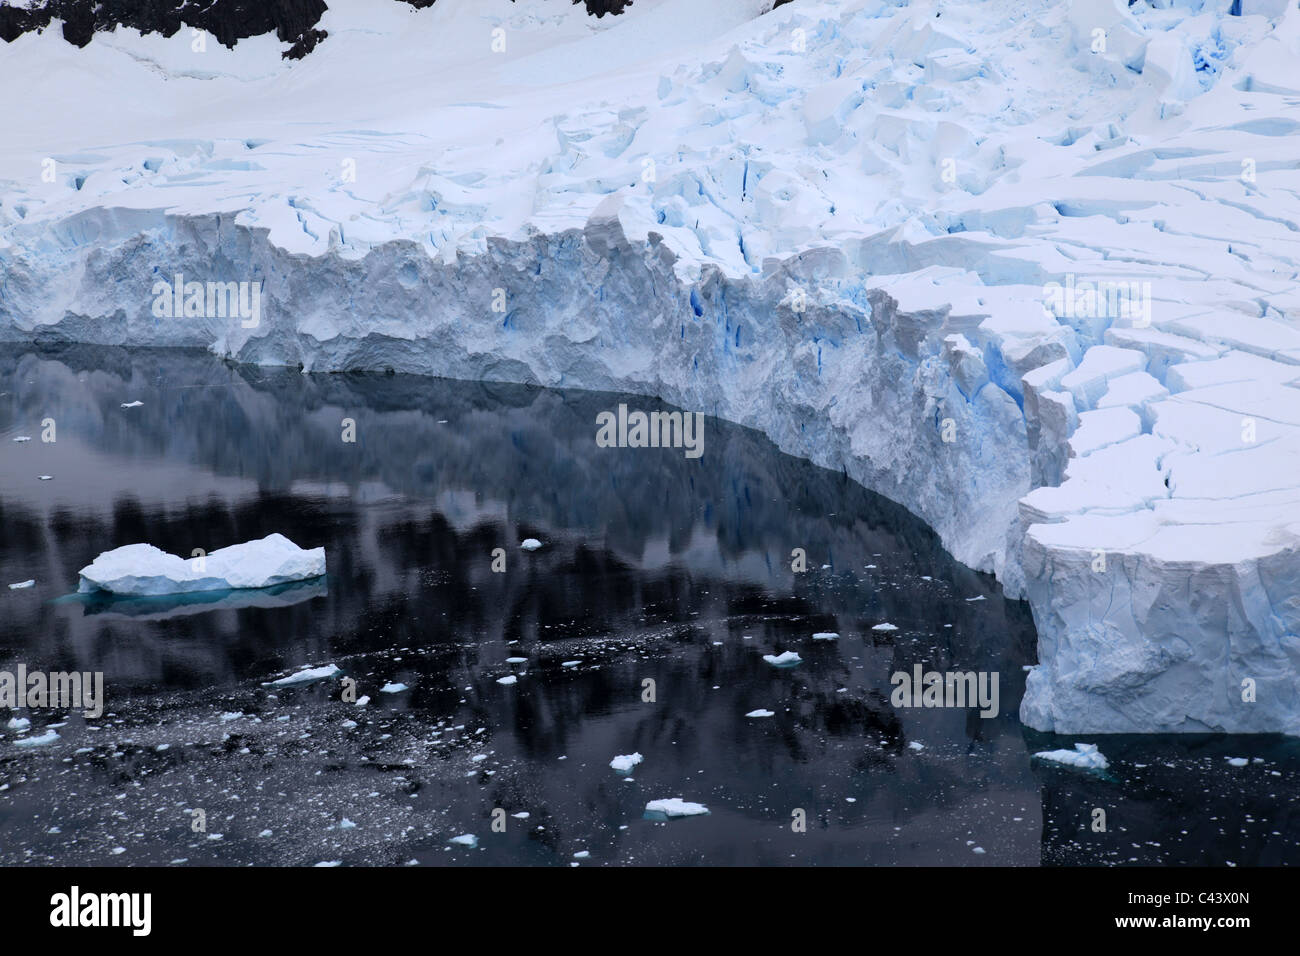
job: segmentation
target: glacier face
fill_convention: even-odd
[[[1300,332],[1295,327],[1300,222],[1299,117],[1300,10],[1246,3],[1239,18],[1220,0],[1028,2],[1013,16],[981,2],[901,5],[871,0],[781,5],[640,0],[614,22],[595,24],[555,3],[439,4],[426,11],[369,11],[340,2],[321,21],[332,37],[302,66],[279,65],[254,41],[208,53],[201,72],[182,47],[157,37],[101,37],[83,52],[54,48],[41,36],[15,40],[0,70],[94,55],[112,72],[117,114],[101,118],[91,91],[74,135],[35,106],[0,153],[8,193],[0,212],[0,339],[200,346],[242,361],[331,369],[388,367],[427,374],[645,393],[763,430],[784,450],[841,471],[924,517],[960,561],[994,573],[1032,604],[1041,647],[1021,711],[1030,727],[1067,733],[1207,731],[1300,733]],[[253,328],[227,316],[156,317],[151,289],[174,276],[262,283],[262,310]],[[403,90],[434,55],[443,77],[474,62],[473,75],[377,110],[378,83]],[[154,116],[133,114],[135,98],[158,95],[160,72],[186,96],[160,136]],[[466,52],[500,28],[508,42],[501,58]],[[42,157],[54,160],[54,181],[33,181]],[[390,67],[383,79],[364,75],[378,56]],[[54,83],[49,110],[73,98]]]

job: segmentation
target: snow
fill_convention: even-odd
[[[303,669],[283,678],[265,683],[261,686],[280,687],[296,686],[330,678],[342,673],[340,669],[333,664],[327,664],[319,667]]]
[[[1040,759],[1082,769],[1106,769],[1109,765],[1107,760],[1099,751],[1097,745],[1076,743],[1073,750],[1063,749],[1037,752],[1033,756]]]
[[[647,815],[669,819],[710,814],[708,808],[702,804],[684,801],[680,798],[668,798],[649,801],[644,809]]]
[[[643,758],[639,752],[628,755],[619,755],[612,759],[609,766],[616,771],[623,773],[627,773],[631,771],[633,767],[641,763]]]
[[[180,558],[147,544],[126,545],[103,553],[80,571],[80,592],[100,590],[127,595],[161,595],[214,590],[260,588],[319,577],[326,572],[324,548],[304,550],[281,534],[272,534],[262,539],[217,550],[201,558]]]
[[[777,655],[763,655],[763,660],[772,665],[778,667],[789,667],[801,663],[802,659],[798,653],[792,651],[788,651]]]
[[[42,76],[0,143],[0,340],[192,346],[248,362],[319,369],[374,368],[647,394],[760,429],[782,447],[896,500],[932,525],[950,554],[1029,600],[1040,635],[1020,714],[1030,727],[1059,733],[1300,732],[1300,667],[1291,648],[1299,625],[1300,415],[1298,411],[1300,171],[1294,161],[1300,9],[1281,0],[1245,0],[1240,18],[1219,1],[1028,0],[1016,7],[966,0],[907,5],[861,0],[789,3],[761,16],[768,0],[640,0],[615,18],[544,0],[443,0],[423,10],[332,0],[318,25],[330,35],[303,61],[284,61],[274,36],[208,48],[198,69],[184,30],[170,38],[119,29],[78,50],[51,29],[6,44],[0,81],[15,90]],[[259,323],[152,315],[156,274],[264,283]],[[1078,281],[1150,284],[1149,316],[1047,308],[1045,285]],[[507,25],[508,53],[488,56],[481,40],[492,25]],[[33,174],[33,157],[56,159],[54,183]],[[490,310],[496,288],[506,291],[509,321]],[[1253,703],[1234,690],[1248,677],[1259,685]],[[1242,418],[1255,419],[1257,439],[1242,439]]]

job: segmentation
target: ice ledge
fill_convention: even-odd
[[[680,276],[675,255],[656,237],[630,243],[611,207],[592,216],[586,227],[519,241],[490,240],[484,254],[439,262],[414,243],[392,240],[359,259],[297,256],[221,216],[172,217],[157,213],[84,212],[62,242],[0,251],[7,286],[0,302],[0,339],[203,347],[240,361],[324,370],[392,368],[421,374],[643,393],[762,430],[783,450],[844,473],[926,519],[959,561],[998,574],[1011,595],[1028,595],[1039,631],[1041,665],[1031,673],[1021,718],[1032,727],[1066,733],[1209,731],[1300,733],[1296,675],[1300,672],[1300,565],[1294,471],[1288,472],[1300,419],[1294,412],[1292,365],[1170,330],[1108,329],[1106,346],[1030,307],[1036,287],[985,286],[971,272],[949,267],[969,238],[912,243],[901,235],[765,261],[761,275],[734,277],[706,265],[695,282]],[[230,318],[157,319],[147,285],[178,272],[195,277],[244,274],[263,283],[262,311],[255,328]],[[1244,446],[1224,429],[1254,409],[1264,441]],[[1082,417],[1097,425],[1072,442]]]

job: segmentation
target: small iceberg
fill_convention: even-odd
[[[59,735],[55,730],[50,730],[44,734],[36,737],[29,737],[16,740],[13,745],[20,747],[35,747],[50,744],[59,739]]]
[[[791,651],[787,651],[779,655],[763,655],[763,660],[776,667],[792,667],[802,662],[802,658],[795,652]]]
[[[533,538],[528,538],[520,543],[520,548],[527,551],[536,551],[542,547],[540,540]]]
[[[452,838],[448,842],[451,844],[465,847],[471,849],[477,847],[479,840],[474,834],[463,834]]]
[[[610,762],[609,766],[616,771],[623,773],[628,773],[637,765],[643,761],[643,757],[639,752],[628,755],[618,755]]]
[[[759,708],[744,715],[749,718],[768,718],[774,716],[774,711]]]
[[[508,675],[497,679],[497,684],[508,685],[512,685],[517,683],[517,675]]]
[[[286,677],[270,682],[264,682],[261,686],[270,687],[285,687],[301,685],[332,677],[343,672],[333,664],[328,664],[320,667],[304,669]]]
[[[30,442],[32,440],[30,436],[17,436],[12,439],[13,442],[18,443]]]
[[[408,684],[388,682],[380,688],[380,693],[399,693],[408,690]]]
[[[647,802],[645,809],[645,819],[664,820],[691,816],[708,815],[710,811],[702,804],[685,801],[679,798],[669,798]]]
[[[128,409],[142,406],[144,402],[137,400],[129,402],[119,404],[122,409]]]
[[[49,475],[38,475],[37,478],[41,481],[47,481],[52,480],[53,476]]]
[[[22,717],[13,717],[6,724],[7,728],[16,731],[25,731],[30,728],[30,719]]]
[[[1226,758],[1228,764],[1233,767],[1236,768],[1244,767],[1248,765],[1248,760],[1245,758],[1235,757],[1233,758]]]
[[[9,584],[8,586],[10,590],[24,589],[33,587],[35,583],[35,579],[30,579],[25,581]]]
[[[812,635],[812,640],[821,640],[825,641],[836,640],[839,638],[838,632],[817,632]]]
[[[878,632],[892,632],[898,630],[897,626],[887,622],[876,625],[871,630]]]
[[[130,595],[159,595],[203,591],[265,588],[319,577],[325,574],[326,565],[324,548],[303,549],[276,532],[262,539],[216,550],[204,557],[188,559],[172,555],[148,544],[131,544],[102,553],[89,565],[81,569],[79,591],[83,593],[99,591]]]
[[[1081,769],[1090,769],[1105,770],[1109,765],[1107,759],[1099,752],[1097,744],[1074,744],[1074,750],[1059,749],[1061,750],[1036,752],[1033,757]]]

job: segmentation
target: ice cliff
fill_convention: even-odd
[[[386,368],[457,377],[639,392],[761,429],[785,450],[839,470],[924,517],[960,561],[991,572],[1032,604],[1041,647],[1021,711],[1029,726],[1060,732],[1300,732],[1300,335],[1296,325],[1300,247],[1300,9],[1283,0],[1032,0],[1015,6],[972,0],[914,3],[639,0],[617,17],[594,18],[565,2],[441,0],[428,9],[332,2],[317,24],[331,38],[299,62],[284,61],[271,35],[195,52],[193,38],[116,30],[78,51],[51,32],[22,35],[0,50],[0,78],[46,77],[17,108],[0,151],[0,340],[201,346],[242,361],[317,369]],[[158,317],[153,289],[174,277],[261,284],[256,324],[225,316]]]

